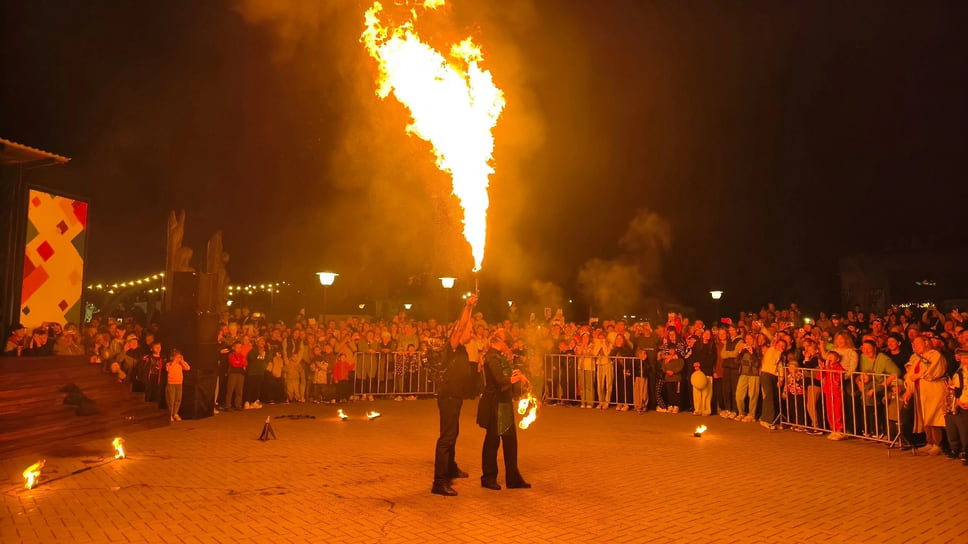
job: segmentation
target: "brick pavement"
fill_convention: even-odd
[[[110,441],[99,440],[72,447],[52,443],[48,451],[29,452],[0,461],[3,507],[0,511],[0,542],[262,543],[269,542],[516,542],[525,543],[645,542],[762,543],[787,542],[968,542],[967,468],[951,460],[896,452],[890,457],[882,446],[855,441],[835,442],[788,431],[770,433],[759,426],[682,414],[636,414],[546,407],[532,429],[519,431],[521,470],[534,489],[489,491],[479,487],[481,430],[474,423],[475,402],[465,404],[456,460],[472,477],[454,484],[460,495],[451,499],[429,494],[437,416],[434,402],[377,402],[347,406],[352,419],[341,423],[330,406],[276,406],[126,434],[129,459],[110,462]],[[21,470],[46,454],[48,463],[40,486],[22,491]],[[313,414],[317,419],[273,419],[278,441],[256,441],[266,415]],[[692,429],[702,421],[710,427],[703,439],[692,438]],[[373,422],[361,418],[367,408],[385,413]]]

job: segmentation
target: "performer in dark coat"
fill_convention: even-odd
[[[486,430],[482,451],[482,472],[481,483],[482,487],[494,490],[502,489],[497,482],[498,469],[497,462],[497,447],[503,443],[503,453],[505,464],[505,480],[508,488],[530,488],[531,484],[527,483],[520,474],[517,464],[517,442],[512,403],[512,386],[518,383],[527,384],[527,378],[517,369],[512,370],[508,357],[510,350],[505,342],[503,330],[498,330],[490,337],[488,350],[483,357],[483,370],[485,386],[478,406],[477,423]]]

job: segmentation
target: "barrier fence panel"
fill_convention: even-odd
[[[899,397],[900,378],[892,374],[883,374],[822,369],[797,369],[783,372],[780,383],[780,415],[783,425],[817,434],[830,431],[839,435],[885,443],[894,446],[901,444],[901,427],[903,402]]]
[[[544,400],[547,402],[586,407],[624,407],[644,409],[654,391],[649,390],[650,378],[652,372],[645,360],[633,357],[607,357],[595,358],[583,356],[553,354],[544,357]]]
[[[388,353],[377,352],[373,353],[356,353],[355,379],[353,381],[353,396],[410,397],[434,395],[436,390],[432,377],[431,369],[426,364],[427,358],[423,352],[392,352]]]

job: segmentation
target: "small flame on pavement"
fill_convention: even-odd
[[[701,437],[703,433],[707,430],[707,426],[703,425],[701,425],[695,429],[694,436],[697,437]]]
[[[25,489],[30,490],[40,478],[42,468],[46,465],[46,460],[41,460],[27,468],[23,473],[23,477],[25,478]]]
[[[112,444],[116,451],[115,459],[124,459],[126,456],[125,450],[123,445],[124,441],[122,438],[118,437],[113,440]]]
[[[342,421],[343,419],[344,421],[348,419],[348,417],[344,412],[342,409],[338,409],[338,415]]]
[[[373,411],[370,411],[366,413],[367,418],[370,420],[377,418],[381,416],[381,413]]]

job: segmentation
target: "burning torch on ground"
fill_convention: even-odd
[[[116,452],[115,459],[124,459],[126,456],[124,446],[124,439],[118,437],[113,440],[112,444]]]
[[[40,478],[41,472],[46,463],[46,460],[41,460],[27,468],[23,473],[23,476],[25,480],[25,484],[24,488],[28,490],[32,489],[32,488]]]

